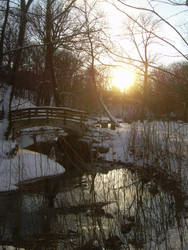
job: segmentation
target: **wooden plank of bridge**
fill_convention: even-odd
[[[78,132],[80,126],[81,131],[84,127],[84,122],[87,121],[87,112],[74,109],[57,107],[35,107],[37,108],[32,108],[17,110],[12,111],[11,114],[11,122],[14,128],[14,123],[15,125],[15,129],[18,129],[22,127],[27,127],[27,121],[28,123],[28,127],[36,126],[40,126],[40,124],[47,125],[47,124],[51,124],[52,126],[56,125],[62,127],[64,130],[64,128],[69,129],[69,125],[70,126],[70,130],[72,129],[77,131]]]

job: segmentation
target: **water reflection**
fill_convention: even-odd
[[[38,184],[37,193],[33,191],[32,187],[26,187],[19,192],[15,193],[2,194],[0,197],[0,233],[1,245],[11,245],[17,247],[28,249],[116,249],[183,249],[188,243],[187,210],[186,202],[182,195],[179,200],[170,190],[165,190],[154,180],[145,181],[137,174],[125,169],[118,169],[103,173],[95,172],[85,175],[72,174],[67,173],[61,178]],[[47,189],[43,188],[48,185]]]

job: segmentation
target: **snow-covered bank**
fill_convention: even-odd
[[[125,123],[121,123],[119,127],[114,131],[109,131],[108,129],[104,129],[100,136],[102,137],[102,134],[109,133],[110,135],[109,139],[100,143],[104,145],[108,144],[109,148],[109,152],[103,155],[104,159],[111,161],[113,160],[125,162],[132,159],[133,160],[132,154],[140,152],[140,158],[148,156],[145,151],[154,150],[158,151],[166,150],[166,145],[171,153],[177,153],[177,146],[180,150],[181,145],[181,153],[186,156],[188,152],[188,124],[184,124],[175,122],[169,122],[171,123],[161,121],[149,122],[136,122],[131,124]],[[134,152],[130,152],[132,148]]]
[[[24,182],[25,181],[32,182],[32,181],[46,177],[50,177],[59,175],[64,173],[65,169],[59,164],[53,160],[49,159],[46,155],[41,154],[27,150],[18,150],[18,151],[15,156],[11,157],[13,158],[7,157],[1,157],[0,162],[0,192],[10,191],[18,189],[17,185]]]
[[[108,161],[119,161],[126,162],[131,160],[128,154],[128,149],[130,137],[131,125],[126,123],[122,123],[115,131],[110,131],[111,137],[108,141],[109,152],[105,154],[103,154],[104,159]],[[107,132],[109,132],[108,130]]]
[[[0,192],[5,192],[14,190],[19,189],[17,185],[25,181],[32,181],[41,178],[54,176],[65,173],[65,169],[61,165],[50,159],[45,155],[30,151],[26,150],[19,150],[20,146],[19,141],[5,140],[5,134],[7,130],[8,126],[8,119],[9,105],[11,90],[11,86],[4,91],[3,100],[0,107],[4,113],[4,117],[0,122]],[[33,105],[29,102],[24,100],[13,99],[12,106],[15,109],[22,107],[23,108],[30,107]]]
[[[46,126],[36,126],[36,127],[21,129],[16,137],[17,143],[18,143],[20,148],[25,148],[35,143],[35,142],[39,143],[40,142],[45,142],[50,141],[57,140],[59,136],[66,136],[67,134],[62,128]]]
[[[8,108],[10,95],[12,88],[12,86],[10,86],[5,83],[1,83],[2,85],[0,91],[0,101],[3,101],[1,102],[0,103],[0,110],[3,110],[4,108],[4,112],[8,112]],[[27,108],[31,108],[36,107],[31,101],[31,100],[20,97],[16,97],[14,96],[12,100],[11,106],[11,110],[15,110]]]
[[[2,118],[1,116],[0,129],[0,139],[3,139],[8,128],[9,123],[8,119],[9,115],[9,106],[11,95],[12,90],[12,86],[4,83],[3,82],[0,91],[0,111],[2,112],[3,116]],[[23,98],[17,97],[13,97],[13,99],[11,103],[11,110],[16,110],[20,109],[27,108],[35,107],[35,105],[30,101]]]
[[[106,161],[119,163],[123,165],[128,163],[128,165],[136,166],[143,170],[147,167],[155,167],[164,171],[169,173],[172,177],[178,176],[183,182],[183,191],[188,194],[187,184],[188,186],[188,171],[187,167],[188,161],[188,124],[180,122],[168,122],[158,121],[150,122],[146,121],[144,122],[135,122],[131,124],[122,123],[115,131],[110,131],[110,136],[107,140],[101,141],[101,146],[108,147],[109,149],[108,153],[101,154],[101,157]],[[107,133],[107,130],[102,130],[106,133]]]

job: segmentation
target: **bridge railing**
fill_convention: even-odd
[[[82,127],[84,122],[88,121],[88,114],[87,112],[74,109],[67,108],[61,107],[38,107],[34,108],[31,108],[16,110],[11,111],[11,122],[15,122],[19,120],[32,120],[37,119],[50,120],[56,120],[54,119],[62,120],[63,124],[67,124],[65,123],[69,120],[76,122]]]

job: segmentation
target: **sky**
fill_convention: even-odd
[[[163,3],[167,1],[167,0],[121,0],[121,2],[141,8],[148,7],[148,1],[149,1],[158,13],[167,20],[178,29],[181,29],[181,31],[186,38],[188,38],[185,34],[186,30],[184,25],[188,19],[188,6],[174,6]],[[99,10],[103,12],[106,17],[106,20],[110,27],[111,27],[110,34],[114,41],[116,41],[116,45],[120,41],[119,36],[122,32],[124,30],[123,26],[126,21],[125,15],[115,8],[112,4],[116,4],[121,10],[125,10],[132,16],[135,16],[140,12],[127,7],[124,9],[124,6],[122,4],[118,4],[118,0],[96,0],[99,7]],[[152,48],[153,54],[162,54],[158,58],[158,64],[169,64],[174,61],[178,61],[183,58],[178,57],[174,50],[170,47],[166,45],[166,44],[162,46],[158,44]],[[185,54],[187,50],[187,46],[182,41],[169,26],[163,23],[160,27],[160,31],[159,33],[161,36],[166,38],[176,46]],[[126,48],[130,47],[130,42],[124,39],[123,43]],[[185,3],[186,0],[176,0],[180,3]],[[35,4],[38,0],[34,0]],[[82,2],[82,0],[78,0],[78,2]],[[19,0],[15,0],[16,3]],[[130,48],[132,54],[132,48]],[[90,0],[91,2],[94,0]]]
[[[124,28],[123,27],[124,23],[126,23],[125,15],[115,8],[112,4],[116,3],[121,10],[125,10],[133,17],[137,16],[140,11],[137,11],[126,7],[121,4],[117,4],[118,1],[111,0],[111,3],[106,3],[106,1],[103,2],[103,10],[106,15],[106,19],[109,24],[111,28],[111,33],[114,38],[117,39],[117,44],[120,40],[119,35],[122,34]],[[153,2],[153,5],[158,13],[175,27],[180,30],[184,37],[186,37],[186,31],[185,24],[188,19],[188,6],[172,6],[168,4],[160,3]],[[176,53],[174,49],[166,44],[162,43],[158,41],[152,48],[152,54],[161,54],[158,58],[158,63],[166,65],[176,61],[182,60],[178,53]],[[174,31],[170,26],[166,25],[163,21],[160,25],[159,31],[157,31],[160,36],[166,39],[184,53],[186,53],[187,47],[184,43]],[[147,0],[122,0],[122,2],[139,7],[148,7]],[[122,41],[127,50],[130,45],[130,42],[126,40]],[[130,48],[132,54],[134,54],[132,48]],[[188,39],[188,33],[187,36]]]

